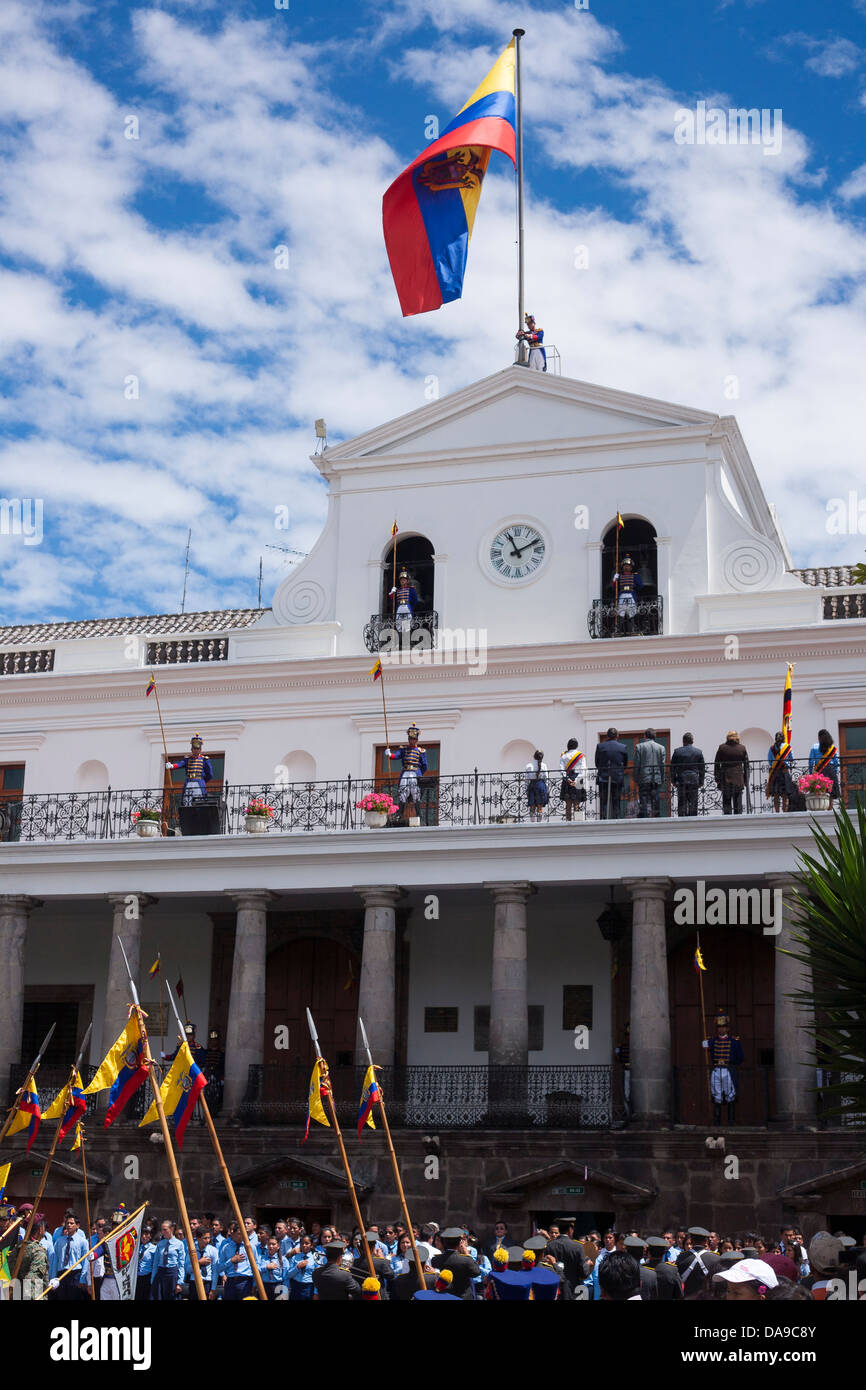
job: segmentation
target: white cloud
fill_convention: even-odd
[[[866,164],[862,164],[856,168],[840,186],[838,190],[838,195],[847,201],[863,198],[866,194]]]
[[[835,78],[846,76],[858,70],[863,64],[864,52],[851,40],[837,36],[823,38],[796,31],[782,37],[781,42],[790,47],[801,47],[807,49],[811,56],[805,60],[805,66],[821,76]]]
[[[334,440],[425,404],[425,378],[436,375],[442,395],[511,361],[514,326],[514,183],[502,160],[493,162],[476,224],[464,299],[435,314],[401,320],[381,238],[381,195],[403,160],[328,88],[328,53],[349,62],[359,53],[357,36],[311,51],[278,21],[229,19],[213,34],[196,27],[195,6],[133,11],[134,56],[148,97],[131,108],[55,46],[46,10],[8,0],[0,10],[0,296],[0,369],[7,377],[0,418],[12,437],[0,456],[5,490],[45,496],[46,540],[23,553],[4,550],[2,618],[176,608],[187,528],[194,527],[191,601],[197,608],[252,603],[259,554],[273,589],[286,564],[269,543],[309,550],[325,516],[324,488],[311,464],[312,420],[324,414]],[[738,416],[763,481],[801,562],[843,560],[824,531],[824,497],[858,485],[864,471],[851,443],[859,438],[866,246],[862,226],[831,201],[814,201],[817,181],[805,136],[786,124],[780,154],[768,158],[758,146],[678,146],[673,139],[675,111],[702,98],[723,106],[761,105],[750,93],[678,92],[626,70],[621,38],[590,13],[536,11],[524,51],[527,128],[527,302],[561,351],[567,374]],[[407,0],[387,7],[362,56],[380,74],[393,38],[423,22],[440,30],[423,49],[412,36],[391,73],[417,83],[418,108],[449,115],[467,98],[521,15],[497,0]],[[148,195],[166,186],[207,199],[207,215],[174,231],[148,216]],[[616,215],[584,194],[584,171],[609,178],[628,195],[628,214]],[[537,192],[541,169],[561,171],[555,208]],[[124,140],[122,122],[131,109],[140,119],[140,140]],[[292,530],[275,532],[274,506],[290,506]],[[574,269],[575,245],[589,247],[589,269]],[[842,200],[856,197],[858,170],[838,190]],[[288,270],[273,264],[278,244],[290,247]],[[723,394],[732,373],[740,379],[738,401]],[[123,389],[132,375],[138,380],[137,400]],[[454,39],[474,23],[472,44]]]

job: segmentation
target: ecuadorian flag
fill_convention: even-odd
[[[43,1119],[63,1119],[58,1133],[58,1142],[62,1141],[83,1116],[86,1110],[86,1101],[80,1074],[76,1071],[72,1084],[61,1090],[44,1114]]]
[[[369,1066],[366,1072],[360,1102],[357,1126],[359,1140],[362,1136],[362,1131],[365,1123],[375,1130],[375,1124],[372,1117],[372,1111],[375,1104],[380,1098],[379,1089],[373,1066]]]
[[[166,1116],[172,1123],[178,1149],[181,1148],[186,1127],[195,1108],[196,1100],[206,1086],[206,1078],[194,1061],[188,1043],[184,1042],[179,1048],[173,1064],[160,1089],[160,1094]],[[156,1122],[159,1116],[154,1100],[139,1127]]]
[[[36,1137],[42,1119],[40,1104],[35,1084],[32,1080],[30,1089],[23,1091],[18,1107],[18,1111],[7,1132],[7,1138],[26,1129],[28,1134],[27,1151],[29,1151]]]
[[[428,312],[461,297],[469,245],[482,186],[492,149],[506,154],[516,165],[515,44],[513,38],[488,74],[448,127],[390,186],[383,198],[383,223],[386,247],[403,317]]]
[[[103,1061],[97,1073],[84,1091],[85,1096],[109,1089],[109,1104],[103,1127],[108,1127],[122,1111],[130,1098],[147,1078],[148,1071],[144,1056],[144,1044],[137,1017],[133,1012],[126,1027]]]

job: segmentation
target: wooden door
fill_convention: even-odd
[[[268,956],[266,998],[264,1100],[285,1099],[297,1093],[298,1083],[302,1080],[302,1099],[306,1100],[306,1086],[314,1059],[305,1010],[310,1007],[317,1028],[322,1052],[337,1080],[336,1073],[354,1066],[360,968],[360,957],[345,944],[325,937],[298,937],[280,946]],[[274,1043],[278,1027],[288,1027],[288,1048],[276,1050]]]
[[[839,744],[842,804],[849,809],[854,809],[859,798],[866,801],[866,722],[839,725]]]
[[[739,1071],[737,1122],[744,1125],[763,1124],[772,1112],[774,949],[771,940],[736,927],[702,928],[701,949],[706,968],[703,979],[707,1034],[715,1032],[712,1020],[718,1010],[726,1012],[731,1019],[730,1032],[740,1038],[745,1060]],[[701,1015],[699,982],[694,967],[695,936],[691,933],[670,954],[669,965],[672,1054],[678,1098],[677,1119],[683,1124],[711,1124],[713,1111],[709,1096]]]

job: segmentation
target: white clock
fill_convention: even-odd
[[[538,572],[545,560],[547,547],[544,538],[536,526],[526,521],[517,521],[498,530],[489,544],[487,563],[493,577],[503,583],[519,583],[529,580]]]

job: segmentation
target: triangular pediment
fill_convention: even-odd
[[[711,427],[717,415],[589,383],[511,367],[332,448],[316,460],[324,470],[343,461],[449,453],[481,446],[492,449],[540,440],[562,441],[669,432],[678,428]]]
[[[348,1189],[344,1172],[327,1164],[293,1154],[282,1154],[259,1164],[254,1165],[234,1174],[233,1179],[234,1185],[247,1191],[254,1191],[264,1186],[273,1186],[281,1180],[290,1184],[294,1181],[305,1186],[286,1189],[286,1196],[293,1191],[299,1202],[307,1186],[331,1193],[343,1193]],[[365,1196],[371,1189],[356,1182],[355,1187],[359,1196]]]
[[[544,1167],[532,1170],[485,1189],[484,1194],[486,1201],[503,1206],[523,1204],[530,1195],[559,1186],[600,1190],[616,1199],[619,1206],[643,1206],[655,1196],[655,1189],[636,1183],[619,1175],[606,1172],[579,1161],[565,1159]],[[551,1195],[565,1206],[576,1199],[567,1192],[559,1193],[552,1190]]]
[[[828,1192],[838,1187],[865,1191],[861,1186],[866,1179],[866,1154],[853,1163],[834,1170],[818,1169],[813,1176],[787,1186],[779,1191],[779,1197],[787,1201],[797,1202],[803,1198]]]

